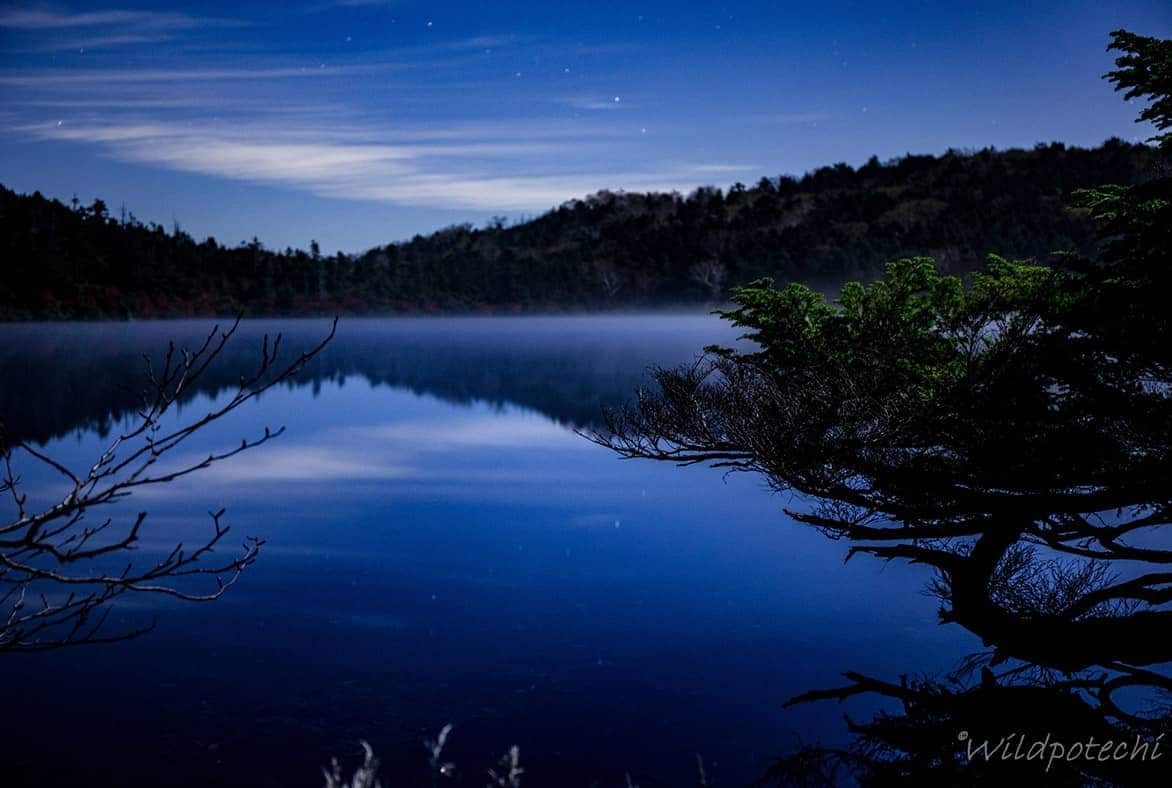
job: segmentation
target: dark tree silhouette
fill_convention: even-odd
[[[1111,694],[1134,687],[1136,679],[1103,676],[1065,677],[1044,672],[1016,670],[999,677],[984,667],[977,679],[951,677],[946,681],[902,678],[897,684],[850,672],[847,686],[810,692],[790,700],[786,705],[829,700],[843,701],[858,695],[878,696],[893,702],[897,711],[881,712],[869,721],[846,721],[855,742],[844,748],[808,746],[775,761],[764,777],[781,785],[841,785],[848,780],[859,785],[1015,785],[1028,775],[1030,784],[1056,786],[1119,785],[1167,785],[1167,767],[1161,762],[1167,752],[1168,717],[1140,720],[1118,709]]]
[[[258,240],[233,246],[107,212],[103,204],[68,206],[37,194],[20,196],[0,186],[0,317],[9,319],[113,318],[246,313],[260,315],[457,311],[541,311],[724,302],[729,284],[766,276],[836,288],[848,279],[881,276],[885,260],[931,254],[951,274],[976,268],[989,250],[1020,258],[1066,248],[1089,252],[1095,236],[1086,215],[1065,210],[1072,190],[1108,182],[1135,184],[1151,165],[1150,147],[1111,139],[1093,150],[1048,143],[1029,150],[950,151],[940,156],[909,156],[854,169],[842,163],[800,176],[765,179],[752,188],[698,189],[691,193],[600,193],[566,203],[532,220],[515,224],[461,225],[353,255],[322,255],[320,248],[268,250]]]
[[[169,483],[267,442],[284,432],[267,428],[258,436],[194,461],[166,462],[189,438],[279,383],[292,377],[332,339],[337,323],[320,343],[287,360],[281,360],[281,337],[265,338],[253,370],[241,376],[227,396],[201,417],[186,420],[170,418],[189,390],[197,388],[237,331],[239,319],[225,331],[216,326],[194,351],[169,346],[159,366],[146,359],[147,386],[140,401],[135,424],[119,434],[86,470],[72,469],[25,440],[9,440],[0,428],[0,491],[10,503],[13,517],[0,527],[0,652],[29,651],[128,639],[146,633],[154,625],[111,632],[105,626],[112,603],[125,594],[157,594],[195,602],[217,600],[256,559],[263,541],[249,536],[235,557],[219,558],[214,553],[230,532],[222,510],[210,513],[211,530],[205,541],[194,546],[177,545],[158,560],[135,564],[132,554],[148,525],[146,511],[121,524],[102,513],[142,488]],[[57,502],[44,508],[32,508],[21,488],[20,463],[45,465],[63,482],[64,492]]]
[[[592,437],[621,455],[758,472],[775,488],[798,493],[810,504],[788,512],[794,519],[850,543],[848,557],[861,553],[933,566],[942,622],[960,623],[990,647],[982,663],[1058,672],[1098,698],[1093,709],[1121,725],[1167,726],[1166,710],[1147,715],[1124,711],[1111,698],[1117,687],[1145,686],[1158,695],[1172,686],[1153,666],[1172,661],[1172,641],[1164,636],[1172,622],[1172,551],[1159,536],[1172,526],[1172,340],[1166,299],[1172,274],[1172,179],[1160,174],[1137,187],[1109,186],[1076,194],[1076,202],[1100,227],[1101,249],[1093,258],[1063,253],[1040,263],[993,258],[966,281],[939,273],[930,258],[903,259],[888,265],[886,277],[868,286],[848,283],[834,305],[801,284],[776,291],[768,279],[737,290],[726,318],[746,330],[752,348],[714,348],[692,367],[656,371],[656,389],[640,391],[633,406],[611,413],[607,430]],[[1117,31],[1110,46],[1124,53],[1108,78],[1131,96],[1152,100],[1143,117],[1162,129],[1172,124],[1170,43]],[[904,700],[913,692],[856,678],[853,687],[828,696],[871,690]],[[1172,153],[1172,133],[1157,137],[1163,156]]]

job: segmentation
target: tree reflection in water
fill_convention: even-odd
[[[606,427],[591,437],[620,455],[759,473],[774,490],[796,493],[811,504],[790,516],[852,546],[847,552],[932,566],[941,622],[960,624],[988,646],[950,679],[885,681],[850,673],[848,686],[806,693],[792,703],[878,694],[900,709],[851,726],[856,744],[848,749],[807,748],[777,762],[770,775],[783,783],[836,781],[846,774],[863,783],[971,784],[1011,777],[1056,783],[1169,784],[1168,760],[1158,747],[1172,722],[1169,707],[1172,608],[1172,554],[1165,535],[1172,526],[1172,332],[1166,299],[1172,280],[1172,179],[1165,170],[1138,187],[1105,186],[1076,196],[1102,230],[1101,252],[1094,261],[1061,254],[1044,264],[995,258],[965,282],[939,273],[930,258],[891,262],[884,278],[870,285],[848,284],[834,304],[800,284],[776,291],[768,279],[737,290],[726,318],[756,344],[747,350],[713,348],[700,363],[656,372],[656,389],[640,392],[634,404],[611,412]],[[1172,129],[1172,42],[1117,31],[1111,40],[1119,69],[1107,76],[1119,89],[1152,102],[1140,118]],[[1172,131],[1155,138],[1164,157],[1172,152]],[[1041,740],[1047,757],[1028,757]],[[984,741],[997,750],[970,755]]]

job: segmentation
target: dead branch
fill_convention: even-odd
[[[293,377],[333,339],[338,324],[336,318],[324,340],[288,359],[281,358],[281,335],[263,339],[256,370],[241,378],[227,396],[202,416],[173,424],[168,416],[218,358],[241,324],[238,317],[226,331],[215,325],[200,346],[193,351],[169,345],[159,367],[146,357],[146,386],[135,422],[111,441],[87,470],[72,469],[25,441],[8,442],[0,427],[0,494],[9,499],[14,515],[0,527],[0,651],[29,651],[130,639],[151,630],[155,624],[109,633],[105,626],[112,604],[125,593],[156,594],[193,602],[207,602],[221,597],[256,559],[264,541],[247,536],[236,556],[217,560],[214,554],[231,531],[222,510],[210,512],[211,533],[194,548],[177,543],[161,560],[137,563],[129,559],[142,537],[148,514],[141,511],[119,530],[111,516],[90,524],[92,515],[148,486],[164,484],[195,473],[272,440],[285,430],[266,427],[255,437],[242,439],[238,445],[168,467],[163,462],[192,436],[277,385]],[[65,491],[56,502],[43,508],[30,508],[17,469],[21,461],[44,466],[63,482]],[[109,568],[124,553],[128,560],[119,570]]]

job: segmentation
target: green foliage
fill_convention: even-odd
[[[1161,355],[1165,361],[1172,360],[1172,348],[1159,344],[1172,328],[1167,298],[1172,282],[1172,178],[1164,177],[1134,187],[1110,186],[1077,192],[1076,199],[1079,205],[1089,212],[1101,229],[1102,238],[1100,252],[1093,261],[1072,256],[1064,260],[1067,269],[1077,274],[1070,305],[1063,317],[1070,325],[1082,328],[1095,327],[1104,341],[1109,341],[1116,355],[1128,355],[1136,351]]]
[[[818,292],[797,282],[776,290],[771,279],[763,279],[733,290],[735,308],[718,313],[738,327],[749,329],[744,336],[760,348],[741,354],[727,348],[710,348],[724,358],[754,364],[774,375],[815,374],[836,368],[842,375],[861,380],[873,375],[874,393],[900,391],[902,395],[922,402],[935,389],[955,384],[984,356],[997,352],[999,338],[1017,337],[1018,331],[1004,331],[1004,325],[1032,320],[1041,306],[1056,303],[1059,273],[1048,267],[991,255],[985,268],[971,273],[967,289],[962,278],[941,273],[931,258],[904,258],[887,264],[885,276],[869,284],[849,282],[832,305]],[[982,334],[983,329],[999,320],[1003,326],[1000,333]]]
[[[1107,49],[1124,53],[1115,60],[1118,69],[1107,74],[1106,78],[1115,85],[1116,90],[1127,91],[1124,95],[1127,100],[1138,98],[1148,99],[1149,104],[1139,115],[1136,122],[1151,122],[1160,132],[1172,127],[1172,40],[1167,40],[1137,35],[1125,30],[1118,30],[1111,33],[1111,43]],[[1166,152],[1172,151],[1172,132],[1166,132],[1151,137]]]
[[[751,329],[745,336],[768,349],[775,358],[796,364],[816,363],[817,354],[828,325],[836,316],[836,310],[827,303],[823,295],[800,283],[793,283],[780,290],[774,289],[772,278],[763,278],[743,287],[734,288],[732,299],[738,308],[718,313],[738,327]],[[732,350],[718,349],[723,355],[732,355]]]
[[[834,307],[806,286],[792,284],[779,291],[768,278],[732,291],[735,308],[721,313],[762,347],[741,360],[765,364],[777,375],[821,368],[853,369],[853,375],[875,373],[891,382],[875,385],[889,393],[903,386],[921,400],[938,384],[957,385],[987,360],[1001,357],[1010,343],[1018,349],[1027,334],[1036,350],[1048,356],[1038,369],[1065,357],[1068,365],[1091,363],[1109,356],[1115,363],[1142,356],[1140,364],[1168,358],[1169,311],[1166,302],[1172,265],[1172,178],[1155,176],[1135,185],[1112,184],[1074,191],[1073,205],[1096,226],[1099,247],[1093,257],[1073,252],[1053,256],[1051,266],[990,255],[985,267],[970,271],[966,288],[958,277],[943,275],[929,258],[901,259],[887,265],[884,277],[866,286],[855,282],[845,285]],[[1139,116],[1161,130],[1172,127],[1172,42],[1115,31],[1110,48],[1123,52],[1108,78],[1130,98],[1147,98],[1150,104]],[[1163,152],[1172,151],[1172,132],[1154,137]],[[732,351],[722,350],[725,358],[738,358]]]
[[[897,702],[903,710],[849,726],[859,741],[848,751],[810,747],[779,761],[771,776],[782,783],[839,784],[841,765],[863,784],[940,783],[1001,778],[965,763],[961,778],[951,766],[958,751],[954,731],[998,730],[1007,723],[1061,740],[1064,729],[1115,740],[1170,730],[1172,716],[1160,701],[1143,714],[1126,713],[1110,694],[1116,689],[1156,694],[1172,687],[1162,668],[1172,663],[1172,646],[1157,634],[1172,625],[1172,555],[1166,535],[1172,524],[1172,326],[1167,300],[1172,272],[1172,181],[1160,160],[1149,178],[1135,185],[1107,185],[1078,192],[1079,212],[1098,228],[1095,250],[1054,255],[1044,264],[993,256],[963,282],[923,258],[899,259],[873,284],[847,284],[833,305],[802,285],[776,290],[766,279],[734,292],[735,308],[722,313],[759,345],[753,350],[724,349],[709,361],[656,372],[657,389],[639,391],[633,404],[608,414],[607,432],[593,437],[620,455],[757,472],[772,489],[793,494],[789,517],[851,544],[849,552],[918,563],[936,570],[930,589],[941,600],[940,621],[962,625],[990,650],[968,660],[981,668],[980,684],[958,693],[959,682],[887,683],[852,673],[847,687],[804,693],[792,703],[876,694]],[[1112,46],[1127,53],[1109,78],[1152,101],[1144,117],[1165,129],[1172,95],[1168,66],[1171,43],[1119,32]],[[1046,771],[1062,784],[1146,784],[1157,774],[1099,762],[1078,764],[1069,777]],[[1158,156],[1172,147],[1164,134]]]
[[[997,255],[990,255],[985,268],[971,272],[969,276],[971,288],[964,298],[964,312],[987,315],[998,312],[1009,314],[1023,312],[1052,294],[1057,272],[1051,268],[1026,261],[1007,260]]]
[[[758,348],[724,350],[708,361],[656,373],[657,389],[639,391],[633,404],[613,412],[597,441],[623,455],[686,464],[703,463],[759,473],[774,490],[798,494],[791,518],[851,544],[850,553],[917,562],[937,570],[932,590],[941,600],[940,621],[962,625],[993,650],[990,665],[1016,659],[1024,667],[1073,675],[1089,670],[1122,673],[1135,685],[1172,686],[1147,668],[1172,663],[1172,647],[1153,635],[1172,624],[1167,530],[1172,527],[1172,313],[1168,308],[1172,180],[1160,176],[1133,186],[1108,186],[1082,194],[1083,210],[1100,228],[1096,254],[1060,254],[1044,265],[993,256],[964,283],[924,258],[898,259],[878,282],[847,285],[833,305],[801,285],[775,290],[767,280],[736,291],[727,318],[746,329]],[[878,689],[865,679],[842,691],[812,694],[807,697],[842,697]],[[1112,709],[1106,677],[1096,713],[1129,721]],[[1131,65],[1143,74],[1149,55],[1140,53]],[[1107,567],[1127,561],[1122,577]],[[890,697],[907,698],[906,683]],[[1161,103],[1167,87],[1151,93]],[[1116,36],[1128,46],[1144,42]]]

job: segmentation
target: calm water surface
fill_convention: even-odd
[[[935,624],[935,602],[921,593],[926,576],[909,567],[857,560],[843,566],[845,548],[789,521],[781,509],[802,503],[770,492],[754,477],[620,460],[572,432],[595,423],[601,407],[625,400],[651,365],[684,363],[706,344],[734,339],[728,328],[709,316],[344,320],[329,352],[294,384],[274,390],[199,437],[189,456],[231,444],[267,425],[289,427],[280,439],[192,478],[137,496],[125,511],[149,510],[145,554],[201,532],[209,509],[225,506],[235,532],[267,539],[261,559],[221,601],[196,606],[127,599],[113,617],[129,625],[157,614],[159,629],[137,642],[2,658],[6,784],[31,785],[38,774],[89,785],[317,785],[330,755],[356,759],[359,739],[370,740],[391,773],[419,768],[423,740],[448,721],[455,725],[447,755],[463,769],[465,785],[482,785],[484,769],[511,744],[519,744],[531,785],[618,785],[627,771],[643,786],[688,784],[700,751],[714,785],[745,785],[776,755],[805,742],[843,742],[842,712],[864,716],[873,706],[824,704],[781,710],[786,697],[836,683],[847,669],[892,678],[904,673],[947,671],[974,643],[960,632]],[[172,338],[190,343],[210,322],[0,326],[0,409],[11,430],[75,465],[91,462],[132,405],[143,361]],[[327,324],[313,320],[250,322],[221,367],[183,411],[201,413],[255,358],[256,342],[265,331],[284,331],[293,347],[311,344]],[[56,490],[51,479],[29,467],[24,477],[33,499],[48,500]]]

